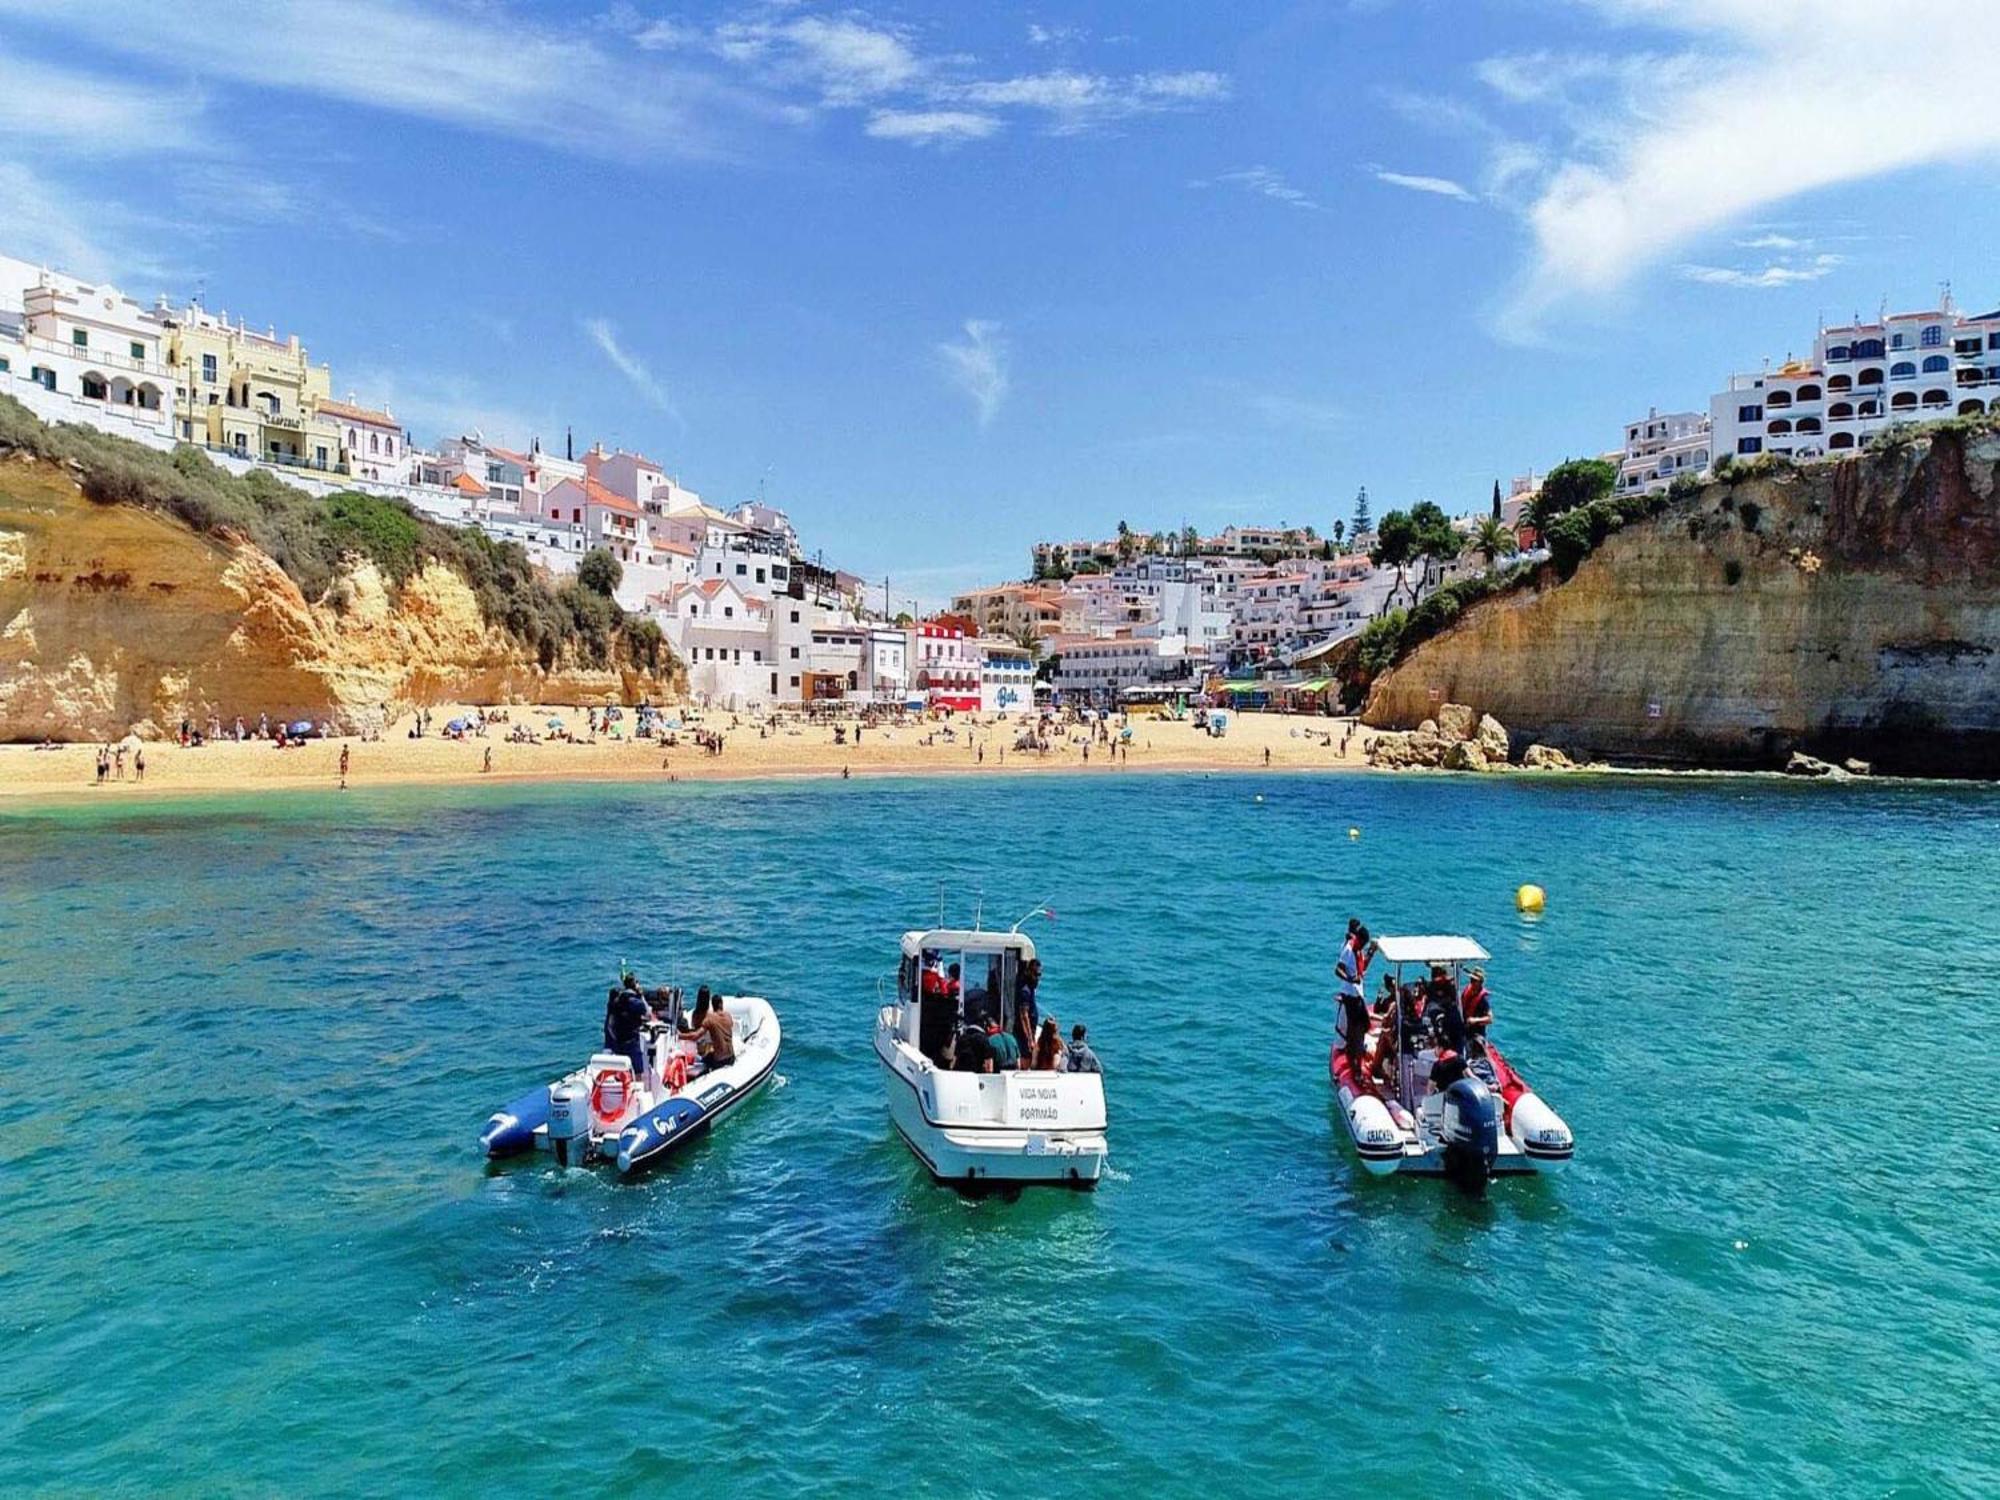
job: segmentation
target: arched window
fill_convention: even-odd
[[[1976,399],[1968,399],[1960,402],[1958,409],[1958,415],[1977,415],[1983,412],[1982,403]]]
[[[1857,418],[1866,419],[1880,416],[1882,409],[1878,399],[1869,399],[1858,402],[1857,411]]]
[[[1855,444],[1855,437],[1853,433],[1847,432],[1838,432],[1831,435],[1829,442],[1829,449],[1833,450],[1852,449]]]
[[[1891,410],[1911,410],[1917,406],[1917,394],[1912,391],[1903,391],[1895,394],[1891,400]]]
[[[1856,377],[1856,386],[1878,385],[1883,382],[1883,371],[1878,367],[1871,367],[1861,371]]]
[[[1851,351],[1848,345],[1832,345],[1827,348],[1825,357],[1828,362],[1847,362],[1851,357]]]
[[[393,457],[395,453],[395,440],[394,436],[389,436],[384,438],[384,451],[387,456]]]
[[[1914,379],[1917,373],[1915,363],[1908,361],[1898,361],[1891,365],[1889,373],[1891,380]]]
[[[101,401],[107,400],[109,393],[108,384],[104,377],[94,372],[88,372],[80,380],[81,395],[86,399]]]
[[[1792,422],[1788,419],[1780,418],[1771,421],[1768,425],[1768,432],[1770,436],[1789,435],[1792,431]]]
[[[1855,342],[1852,347],[1853,359],[1860,360],[1881,357],[1885,351],[1883,341],[1879,339],[1868,339]]]
[[[1765,403],[1767,409],[1787,408],[1791,406],[1793,398],[1790,392],[1782,389],[1775,389],[1768,392]]]
[[[347,445],[350,450],[358,451],[358,434],[355,428],[351,427],[347,430]]]
[[[371,454],[379,453],[379,435],[371,432],[369,448]]]
[[[1798,420],[1796,429],[1800,434],[1817,433],[1821,431],[1821,423],[1818,418],[1806,416]]]
[[[1829,392],[1846,392],[1852,389],[1852,378],[1844,374],[1837,374],[1829,378],[1827,383]]]
[[[1850,402],[1837,402],[1828,408],[1827,419],[1836,421],[1852,419],[1855,410]]]
[[[1943,355],[1932,355],[1925,358],[1922,362],[1921,368],[1924,373],[1940,373],[1949,369],[1949,360]]]
[[[1796,400],[1802,403],[1819,401],[1823,395],[1821,389],[1818,385],[1809,383],[1800,386],[1796,392]]]
[[[1938,388],[1932,388],[1924,392],[1921,403],[1927,408],[1943,408],[1950,406],[1951,398],[1948,391]]]

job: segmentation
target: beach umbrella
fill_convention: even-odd
[[[312,721],[294,721],[289,727],[289,733],[295,736],[302,736],[312,734],[314,727]]]
[[[463,718],[456,718],[448,722],[447,729],[453,732],[463,732],[471,727],[470,722]]]
[[[559,729],[563,727],[563,720],[556,716],[550,716],[547,721],[547,727],[554,729]]]

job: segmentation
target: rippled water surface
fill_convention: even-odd
[[[2000,1485],[1999,989],[2000,797],[1981,789],[1695,781],[1106,776],[356,793],[0,814],[0,1493],[1213,1495],[1331,1493],[1992,1495]],[[941,892],[951,918],[1003,925],[1046,898],[1044,1008],[1089,1025],[1107,1067],[1115,1170],[1097,1193],[969,1202],[929,1184],[892,1132],[868,1032],[898,931],[936,918]],[[1502,1184],[1481,1204],[1432,1182],[1368,1180],[1343,1149],[1325,1078],[1331,953],[1349,913],[1384,931],[1470,930],[1492,949],[1499,1037],[1579,1136],[1568,1177]],[[491,1109],[588,1053],[619,961],[645,974],[768,993],[787,1029],[781,1085],[646,1181],[480,1162],[473,1141]],[[1517,917],[1510,893],[1528,879],[1551,893],[1542,921]]]

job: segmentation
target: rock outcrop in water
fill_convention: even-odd
[[[483,619],[476,596],[457,572],[433,562],[391,589],[370,562],[350,566],[325,602],[309,603],[276,562],[255,548],[197,534],[173,518],[135,506],[89,502],[63,467],[18,455],[0,458],[0,740],[86,739],[170,733],[184,715],[204,724],[209,714],[324,719],[354,727],[426,702],[595,702],[669,696],[675,684],[631,671],[541,669],[524,644]]]
[[[1533,742],[1640,763],[1781,768],[1795,749],[1835,765],[1856,757],[1889,774],[2000,775],[2000,432],[1944,428],[1853,460],[1771,470],[1713,483],[1659,515],[1615,532],[1564,582],[1546,568],[1529,586],[1479,603],[1373,682],[1362,716],[1368,726],[1416,725],[1441,698],[1483,706]]]

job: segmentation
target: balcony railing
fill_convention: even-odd
[[[31,333],[22,333],[20,343],[26,348],[56,354],[101,368],[134,371],[162,381],[171,381],[171,371],[166,364],[133,359],[127,354],[120,354],[105,348],[83,347]]]

